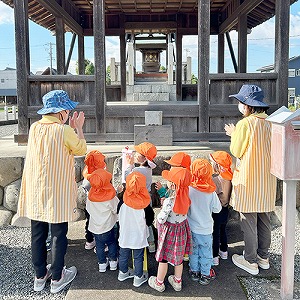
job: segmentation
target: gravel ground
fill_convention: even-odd
[[[0,283],[0,299],[23,299],[64,299],[66,295],[68,286],[63,292],[54,295],[50,293],[49,282],[43,291],[38,293],[33,292],[33,281],[34,273],[31,265],[30,242],[30,228],[20,228],[12,226],[5,227],[0,227],[0,272],[1,276]],[[280,279],[281,257],[281,226],[272,230],[272,242],[270,251],[271,255],[270,258],[272,266],[278,275],[270,277],[254,276],[248,276],[240,277],[239,279],[250,300],[269,300],[280,299]],[[300,236],[296,234],[295,255],[295,282],[294,299],[300,299]],[[299,232],[300,226],[297,224],[295,232]]]
[[[7,226],[5,227],[0,227],[0,299],[6,300],[43,299],[64,299],[67,292],[67,290],[57,294],[50,294],[50,286],[47,282],[45,289],[41,292],[37,293],[33,291],[33,282],[34,274],[31,263],[30,236],[30,228],[22,228],[11,226]]]

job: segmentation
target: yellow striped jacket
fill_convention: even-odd
[[[75,179],[74,156],[65,145],[64,136],[65,125],[57,123],[43,123],[39,121],[32,124],[29,134],[26,158],[23,173],[18,208],[18,215],[28,217],[29,219],[51,223],[59,223],[73,221],[77,218],[76,206],[77,186]],[[85,143],[85,140],[78,140],[78,144]],[[85,149],[86,146],[80,148]]]
[[[267,114],[253,114],[243,119],[237,123],[236,128],[232,135],[230,149],[233,155],[238,158],[238,164],[235,169],[232,181],[233,187],[231,204],[236,211],[247,213],[256,212],[268,212],[273,211],[275,207],[276,189],[276,177],[270,173],[271,153],[271,124],[265,120]]]

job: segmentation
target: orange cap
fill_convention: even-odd
[[[157,154],[157,150],[155,146],[151,143],[147,142],[144,142],[140,144],[135,146],[134,147],[137,152],[146,157],[146,159],[150,160],[151,162],[155,158]]]
[[[192,180],[191,186],[203,192],[210,193],[214,192],[216,190],[216,186],[212,179],[213,169],[211,165],[208,160],[204,159],[196,159],[192,164],[191,166]]]
[[[232,163],[232,159],[230,155],[225,151],[217,151],[211,154],[210,155],[210,156],[214,162],[218,164],[220,167],[220,173],[221,177],[228,180],[232,180],[233,174],[231,167]]]
[[[123,200],[126,205],[135,209],[143,209],[147,207],[150,203],[151,198],[146,186],[146,176],[142,174],[139,172],[133,172],[127,176],[126,179],[126,189],[123,196]]]
[[[115,195],[116,197],[116,192],[112,184],[111,183],[112,176],[110,173],[103,169],[98,169],[93,172],[93,173],[88,175],[87,178],[91,184],[91,188],[88,194],[88,198],[93,202],[102,202],[107,201],[113,199]]]
[[[85,161],[85,166],[83,171],[82,173],[84,177],[85,178],[94,171],[100,168],[103,169],[106,167],[105,158],[105,157],[100,151],[96,150],[91,150],[93,151],[88,152],[85,158],[84,163]]]
[[[191,174],[189,170],[185,168],[181,167],[172,167],[169,171],[167,170],[162,171],[162,177],[175,184],[176,186],[176,193],[175,202],[173,210],[175,213],[182,214],[186,214],[188,211],[191,201],[189,197],[189,188],[188,188],[191,182]]]
[[[184,152],[178,152],[172,156],[170,160],[165,160],[165,162],[166,162],[172,166],[182,167],[187,168],[189,169],[191,164],[191,159],[189,155]]]

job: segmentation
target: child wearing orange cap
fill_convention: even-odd
[[[191,180],[191,174],[189,170],[181,167],[173,167],[170,171],[164,170],[162,173],[162,177],[168,180],[168,186],[170,190],[170,196],[163,201],[163,206],[157,217],[158,239],[158,245],[156,255],[156,259],[159,263],[157,276],[151,276],[148,281],[149,286],[162,293],[165,289],[164,280],[168,270],[168,263],[174,266],[174,275],[170,275],[168,278],[169,283],[171,284],[175,291],[180,291],[182,288],[182,282],[183,260],[184,254],[189,254],[191,245],[191,234],[189,225],[187,219],[187,213],[191,202],[189,196],[189,187]]]
[[[133,278],[133,284],[135,287],[139,287],[148,280],[148,273],[143,271],[144,252],[144,248],[148,246],[148,242],[147,239],[149,235],[148,226],[153,223],[154,215],[152,208],[150,208],[151,215],[148,214],[150,205],[150,195],[146,186],[146,177],[139,172],[133,172],[126,177],[126,189],[123,195],[123,203],[121,202],[119,208],[119,244],[120,248],[119,253],[119,271],[118,280],[123,281],[130,278]],[[133,251],[134,265],[134,270],[128,267],[128,261]]]
[[[171,165],[171,167],[180,167],[187,168],[189,171],[191,163],[191,158],[187,153],[183,152],[178,152],[172,156],[171,159],[167,160],[163,160],[167,163]],[[164,199],[168,197],[168,192],[166,188],[159,182],[158,183],[157,181],[155,186],[156,188],[162,203]]]
[[[217,186],[216,192],[219,198],[222,208],[219,213],[213,213],[212,216],[214,220],[213,237],[213,265],[219,265],[219,257],[222,259],[228,259],[228,249],[226,229],[229,211],[228,207],[231,195],[232,188],[232,184],[231,182],[233,174],[231,169],[232,159],[228,153],[224,151],[216,151],[210,155],[210,160],[212,164],[214,172],[213,176],[213,180]]]
[[[117,208],[119,200],[116,196],[116,191],[111,183],[112,175],[104,169],[99,168],[87,176],[87,180],[90,182],[91,188],[88,194],[88,200],[87,198],[86,208],[90,216],[88,228],[94,235],[97,249],[96,253],[98,258],[99,272],[105,272],[108,265],[110,266],[110,270],[117,270],[117,242],[115,236],[114,227],[117,221]],[[108,258],[106,257],[105,250],[106,244],[108,248]]]
[[[152,179],[152,170],[157,166],[153,161],[157,154],[157,150],[155,146],[151,143],[147,142],[143,142],[138,145],[134,146],[136,153],[133,155],[127,156],[128,167],[125,171],[125,178],[132,172],[139,172],[143,174],[146,178],[146,186],[150,196],[151,191]],[[155,240],[153,230],[151,226],[149,228],[149,239],[148,237],[149,246],[148,248],[150,253],[154,253],[156,251],[155,246]],[[134,167],[134,162],[140,166]],[[151,205],[152,207],[152,202]]]
[[[96,170],[101,168],[102,169],[106,169],[105,157],[100,151],[96,150],[92,150],[87,153],[84,161],[85,165],[82,174],[84,178],[82,185],[83,190],[88,194],[89,191],[91,187],[90,183],[87,179],[87,176],[91,174]],[[93,233],[88,230],[90,216],[86,209],[85,210],[86,219],[85,232],[85,236],[86,240],[85,247],[86,250],[90,250],[94,248],[96,244],[95,241]]]
[[[208,160],[204,159],[197,159],[191,164],[192,181],[189,190],[189,194],[191,201],[191,205],[188,214],[188,221],[191,229],[193,242],[193,253],[189,256],[190,276],[193,281],[198,281],[200,284],[205,285],[209,284],[216,276],[215,271],[211,268],[212,262],[212,242],[213,222],[212,213],[218,213],[221,209],[221,205],[215,190],[216,190],[216,186],[212,179],[213,169]]]

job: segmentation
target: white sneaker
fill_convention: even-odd
[[[224,260],[228,259],[228,251],[222,252],[224,251],[219,250],[219,254],[220,258]]]
[[[182,281],[178,282],[177,283],[174,277],[175,277],[174,275],[170,275],[168,278],[168,280],[171,285],[174,289],[176,291],[181,291],[182,287]]]
[[[36,278],[35,276],[34,281],[34,291],[38,292],[43,290],[45,286],[46,282],[52,275],[52,273],[50,271],[51,264],[48,264],[46,267],[47,271],[46,275],[42,278]]]
[[[232,260],[235,265],[240,268],[244,270],[253,275],[257,275],[259,273],[258,264],[256,263],[250,263],[246,260],[245,259],[243,255],[239,255],[235,254],[232,256]]]
[[[118,259],[114,261],[110,260],[109,262],[110,270],[113,271],[117,270],[118,260]]]
[[[102,264],[98,263],[99,267],[99,272],[104,273],[102,272],[106,272],[107,267],[109,264],[108,258],[106,258],[106,262],[104,263],[100,263]]]
[[[257,256],[257,263],[259,267],[265,270],[269,269],[270,268],[269,259],[269,258],[264,259],[262,258],[258,255]]]
[[[135,275],[134,278],[133,282],[133,286],[138,287],[139,287],[144,283],[148,281],[148,273],[146,272],[145,271],[141,277],[139,277]]]
[[[219,264],[219,256],[215,257],[213,257],[213,261],[212,265],[214,266],[218,266]]]
[[[130,268],[129,268],[127,272],[125,273],[123,273],[123,272],[119,270],[118,279],[119,281],[123,281],[127,279],[135,277],[134,276],[134,270]]]
[[[96,244],[94,239],[92,242],[86,242],[85,244],[85,248],[86,250],[90,250],[94,248]]]
[[[51,280],[50,288],[50,292],[53,293],[57,293],[62,290],[66,286],[73,281],[76,276],[77,272],[77,268],[74,266],[73,266],[69,268],[64,267],[62,271],[62,275],[60,280],[58,281]]]
[[[148,279],[148,283],[150,287],[158,291],[159,292],[163,292],[165,289],[165,285],[164,283],[160,284],[157,282],[157,278],[156,276],[152,276]]]

